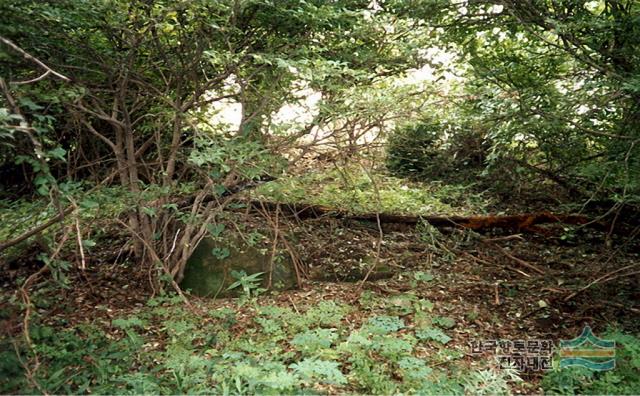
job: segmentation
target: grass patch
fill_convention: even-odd
[[[259,186],[255,192],[258,198],[283,202],[306,203],[334,207],[358,213],[379,211],[389,213],[424,215],[478,214],[486,212],[491,200],[483,194],[472,192],[472,185],[450,185],[439,182],[411,182],[405,179],[397,178],[381,172],[368,173],[359,168],[352,167],[343,169],[309,173],[302,176],[279,179]]]

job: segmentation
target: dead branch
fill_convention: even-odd
[[[617,275],[616,274],[635,267],[640,266],[640,263],[636,263],[634,264],[628,265],[618,269],[610,272],[598,278],[591,282],[587,285],[564,298],[565,302],[570,300],[579,294],[597,284],[605,283],[618,278],[623,277],[636,275],[640,273],[640,271],[636,271],[628,273]]]
[[[378,239],[376,249],[376,256],[374,264],[370,267],[359,285],[358,290],[361,290],[366,281],[367,281],[376,267],[378,267],[380,260],[381,249],[384,233],[382,228],[382,224],[380,220],[380,215],[376,213],[376,224],[378,232]],[[380,205],[380,201],[381,202],[379,189],[377,183],[374,182],[373,185],[375,194],[378,205]],[[363,171],[365,171],[370,179],[370,180],[374,180],[370,172],[363,166],[362,167]]]
[[[264,201],[249,201],[248,205],[255,209],[264,207],[273,211],[279,206],[283,212],[287,212],[291,215],[301,219],[328,217],[351,220],[372,222],[384,224],[398,224],[415,225],[421,222],[425,222],[437,228],[453,228],[470,229],[476,231],[483,231],[493,229],[501,229],[525,233],[540,233],[544,230],[534,226],[542,224],[550,224],[557,223],[588,226],[599,229],[608,229],[605,223],[599,222],[591,222],[587,216],[574,214],[558,214],[547,212],[497,216],[490,215],[484,216],[428,216],[402,215],[386,213],[372,213],[354,214],[345,210],[318,205],[289,203],[287,204]]]
[[[485,242],[497,242],[502,241],[515,240],[524,241],[524,239],[520,234],[516,234],[514,235],[510,235],[502,237],[498,237],[485,239]]]
[[[307,270],[297,255],[295,251],[281,232],[279,232],[279,211],[276,212],[276,221],[269,215],[269,211],[265,208],[260,211],[261,216],[266,220],[274,231],[273,247],[270,267],[270,271],[273,272],[273,261],[275,256],[276,248],[279,239],[283,243],[292,261],[294,270],[295,270],[298,287],[303,288],[303,277],[307,277]],[[271,288],[271,275],[270,275],[268,288]]]
[[[133,236],[146,246],[147,250],[151,257],[154,263],[159,263],[162,267],[166,275],[170,276],[170,282],[172,286],[176,292],[182,299],[186,306],[192,311],[196,312],[196,309],[184,294],[179,286],[175,280],[174,280],[170,270],[166,266],[165,262],[160,259],[155,251],[148,243],[145,238],[141,236],[127,224],[117,218],[117,222],[121,224],[125,228],[129,230]]]
[[[46,263],[36,272],[30,275],[18,291],[21,297],[25,309],[22,326],[23,335],[28,348],[30,349],[33,355],[34,364],[32,368],[20,358],[20,354],[16,345],[15,345],[18,358],[25,370],[27,379],[30,383],[44,394],[48,394],[34,377],[40,366],[40,362],[34,345],[30,335],[30,321],[33,307],[30,296],[29,290],[34,283],[44,274],[51,271],[50,265]],[[67,240],[71,229],[67,229],[62,237],[53,253],[49,256],[50,262],[56,258]]]
[[[542,275],[546,274],[545,273],[541,268],[516,257],[511,254],[505,249],[501,247],[496,244],[487,242],[489,245],[494,247],[507,257],[522,266],[530,269]]]
[[[20,243],[29,238],[47,229],[53,225],[58,223],[64,220],[65,216],[69,214],[74,210],[73,206],[68,206],[63,212],[58,214],[44,223],[32,229],[13,239],[0,243],[0,252]]]
[[[482,264],[491,266],[494,265],[490,262],[466,252],[462,252],[463,255],[470,258],[472,260]],[[532,276],[523,271],[519,269],[512,267],[508,265],[503,266],[508,269],[518,273],[527,278],[531,277]]]
[[[52,226],[64,220],[66,216],[70,214],[74,209],[74,205],[69,205],[68,207],[61,211],[55,216],[40,225],[35,227],[32,229],[13,239],[0,243],[0,252],[1,252],[26,240],[42,232]],[[108,182],[114,175],[110,175],[85,193],[89,194]]]
[[[52,74],[57,77],[65,81],[70,82],[71,80],[67,77],[57,72],[48,66],[38,59],[28,53],[21,48],[10,40],[0,35],[0,41],[9,47],[23,56],[27,60],[36,64],[42,68],[46,71],[43,75],[35,79],[26,82],[22,82],[22,84],[37,81],[45,77],[49,74]]]

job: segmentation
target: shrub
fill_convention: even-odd
[[[427,180],[441,177],[466,179],[472,176],[477,176],[484,168],[489,148],[483,131],[479,128],[463,128],[436,121],[425,121],[417,124],[403,126],[395,130],[388,139],[386,163],[388,169],[395,175],[421,180]]]
[[[441,124],[437,122],[424,122],[419,124],[403,126],[395,130],[388,139],[387,146],[387,156],[386,161],[387,167],[391,172],[400,176],[416,178],[420,179],[428,174],[432,174],[438,168],[442,168],[443,160],[440,150],[442,144],[443,128]]]

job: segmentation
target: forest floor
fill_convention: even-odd
[[[610,238],[603,232],[556,224],[548,227],[546,234],[510,234],[497,229],[485,234],[453,229],[439,230],[427,225],[405,226],[381,233],[376,224],[326,217],[302,221],[294,218],[282,221],[283,234],[295,236],[295,251],[309,274],[301,288],[233,299],[208,299],[191,297],[189,307],[176,296],[154,294],[149,287],[148,272],[120,260],[122,241],[115,240],[97,252],[88,271],[71,271],[70,288],[44,288],[32,295],[35,305],[33,341],[42,366],[31,375],[32,385],[22,385],[20,363],[3,347],[1,390],[9,391],[36,384],[54,393],[88,392],[101,393],[192,393],[202,391],[221,393],[346,393],[464,393],[539,393],[562,382],[542,383],[544,371],[530,368],[519,372],[500,369],[497,358],[511,354],[503,350],[474,351],[474,343],[494,340],[527,341],[551,340],[554,344],[577,337],[588,324],[596,335],[640,332],[637,264],[640,260],[640,243],[614,235]],[[451,187],[427,190],[390,181],[378,191],[389,211],[399,208],[412,213],[486,213],[497,206],[461,188]],[[26,266],[3,273],[2,312],[3,346],[19,334],[23,324],[10,296],[16,280],[36,269]],[[372,193],[364,180],[346,196],[339,187],[316,192],[314,203],[335,205],[339,200],[368,211]],[[290,201],[307,187],[288,183],[261,187],[257,193]],[[249,229],[268,229],[267,222],[259,213],[234,213],[235,221]],[[401,193],[385,196],[387,190]]]

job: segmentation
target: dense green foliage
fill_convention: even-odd
[[[25,0],[0,4],[0,13],[12,23],[0,27],[3,88],[1,131],[10,141],[1,148],[0,169],[4,192],[11,198],[33,191],[50,198],[60,213],[65,206],[75,207],[89,187],[118,182],[133,197],[124,222],[131,235],[135,258],[160,268],[160,258],[166,261],[162,271],[180,279],[187,257],[207,232],[201,223],[211,222],[211,196],[220,196],[255,181],[280,175],[286,163],[281,156],[319,124],[341,124],[348,115],[344,108],[353,102],[355,84],[363,102],[370,100],[367,88],[379,87],[382,79],[402,74],[408,68],[421,66],[426,60],[419,54],[427,37],[422,34],[423,27],[399,10],[372,10],[366,2],[350,0],[331,2],[191,1],[185,2],[100,0],[89,5],[80,0],[45,3]],[[274,112],[303,100],[307,89],[321,94],[316,113],[306,122],[276,122]],[[200,197],[190,201],[196,204],[182,212],[171,199],[176,185],[193,181],[200,189]],[[211,116],[229,101],[241,105],[241,120],[235,129]],[[352,128],[379,125],[383,120],[358,113],[348,120]],[[177,243],[157,238],[158,234],[180,234]],[[147,192],[162,189],[162,197],[149,201]],[[390,102],[379,101],[379,108]]]
[[[493,202],[492,197],[473,191],[472,186],[442,183],[423,183],[390,176],[381,169],[375,172],[365,172],[360,168],[346,168],[310,173],[300,177],[283,178],[259,186],[255,191],[255,197],[286,203],[290,202],[314,204],[344,209],[356,213],[369,213],[374,212],[425,215],[433,214],[474,213],[485,213]],[[408,176],[415,177],[415,173]]]
[[[427,180],[441,179],[445,178],[450,181],[463,180],[470,177],[477,177],[485,168],[488,154],[489,144],[481,132],[469,130],[464,130],[458,126],[448,124],[441,122],[433,121],[400,127],[392,133],[387,142],[387,150],[386,165],[391,172],[408,178]]]
[[[445,26],[438,38],[448,45],[455,45],[459,52],[458,65],[469,79],[459,91],[461,100],[454,101],[445,119],[449,125],[430,124],[427,134],[416,132],[423,127],[404,128],[398,131],[389,155],[392,168],[404,173],[410,168],[416,170],[431,167],[438,145],[434,146],[428,135],[442,136],[453,127],[460,130],[475,125],[482,125],[483,134],[478,135],[491,150],[485,161],[485,166],[499,168],[500,172],[517,169],[519,176],[541,176],[552,180],[583,199],[595,195],[600,199],[635,204],[637,200],[640,169],[640,153],[637,142],[640,137],[640,111],[638,55],[640,51],[640,7],[636,1],[540,1],[477,2],[467,5],[450,5],[440,8],[439,21]],[[405,153],[415,165],[397,163]],[[417,160],[421,150],[433,153],[423,159]],[[401,143],[408,152],[396,151]],[[452,153],[444,151],[441,155],[448,159]],[[456,167],[448,165],[450,172]]]
[[[359,318],[348,304],[325,301],[303,311],[258,303],[262,273],[232,272],[232,287],[243,295],[234,308],[195,314],[176,303],[188,299],[179,288],[187,261],[204,237],[225,239],[231,214],[256,209],[254,199],[325,206],[378,216],[378,241],[363,240],[372,252],[356,260],[368,276],[379,263],[384,231],[378,214],[431,215],[478,215],[525,207],[524,189],[539,210],[569,209],[595,218],[592,239],[619,250],[597,256],[606,268],[616,254],[631,251],[640,205],[640,2],[633,0],[414,0],[0,0],[0,258],[1,281],[13,289],[0,296],[0,318],[10,324],[0,341],[0,392],[47,393],[249,393],[272,394],[330,392],[450,394],[508,394],[519,378],[513,371],[465,367],[452,330],[457,321],[431,313],[434,304],[402,289],[402,307],[361,292]],[[132,315],[115,318],[110,307],[98,305],[99,319],[69,326],[60,316],[50,319],[41,314],[61,301],[43,302],[41,293],[87,286],[96,297],[88,272],[103,274],[120,266],[149,284],[149,295],[166,297],[172,288],[178,297],[152,298]],[[566,394],[595,393],[638,393],[639,340],[628,333],[613,332],[607,335],[620,343],[619,369],[614,372],[552,371],[540,383],[545,391]],[[488,242],[520,268],[463,249],[481,236],[454,232],[455,248],[436,240],[446,235],[418,220],[419,237],[452,257],[459,255],[479,266],[510,270],[528,279],[530,269],[563,287],[562,266],[552,261],[548,273],[494,244],[524,240],[519,234]],[[299,283],[302,266],[293,247],[294,231],[283,236],[279,205],[274,214],[261,213],[272,234],[252,230],[248,238],[269,239],[271,264],[285,248],[295,266]],[[570,285],[576,290],[557,311],[570,307],[572,298],[596,284],[637,276],[635,263]],[[500,278],[493,273],[479,291],[500,306]],[[431,265],[434,253],[402,240],[408,256]],[[566,227],[553,243],[568,244],[587,231]],[[431,273],[415,272],[407,280],[412,290],[433,280]],[[212,253],[226,259],[230,251],[223,246]],[[243,233],[255,225],[248,222],[233,227]],[[393,256],[384,265],[400,267]],[[516,225],[517,232],[536,230]]]
[[[148,260],[168,256],[168,270],[179,277],[191,247],[205,235],[193,222],[209,221],[203,203],[181,214],[174,211],[168,193],[177,183],[190,182],[218,196],[249,182],[280,176],[307,139],[317,140],[318,127],[332,130],[322,143],[352,156],[369,132],[384,137],[387,129],[396,128],[389,136],[388,165],[392,171],[417,178],[477,178],[485,168],[488,184],[502,182],[502,191],[518,190],[518,184],[536,178],[559,184],[577,199],[595,198],[610,203],[634,205],[637,199],[640,164],[639,126],[637,3],[631,1],[563,2],[477,2],[467,5],[444,1],[370,3],[353,0],[330,2],[191,1],[187,2],[101,0],[88,6],[78,0],[47,3],[22,0],[1,5],[0,11],[12,22],[1,27],[0,34],[5,40],[0,57],[0,70],[5,86],[0,121],[5,142],[0,149],[2,182],[8,198],[33,191],[50,198],[58,209],[83,199],[82,192],[99,183],[118,183],[134,197],[125,222],[134,236],[134,256]],[[302,103],[316,93],[320,97],[305,120],[281,121],[276,114],[284,107]],[[433,77],[431,87],[400,83],[407,72],[428,64]],[[238,129],[211,117],[230,101],[241,105]],[[178,249],[154,237],[162,230],[174,232],[183,229]],[[165,197],[147,203],[144,192],[157,186],[168,190]],[[435,48],[450,52],[449,64],[426,51]],[[430,102],[447,91],[451,100]],[[178,227],[175,221],[191,223],[188,227]]]

